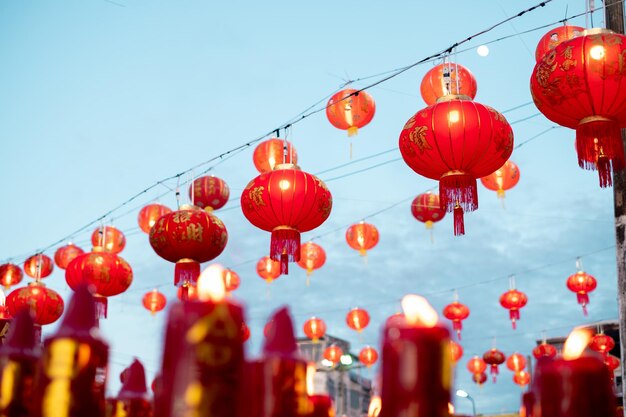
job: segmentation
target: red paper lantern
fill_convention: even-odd
[[[495,348],[493,348],[483,354],[483,359],[486,364],[490,365],[490,372],[492,376],[494,384],[496,381],[497,376],[499,373],[498,366],[505,362],[506,358],[505,354]]]
[[[154,315],[158,312],[163,310],[166,306],[167,300],[164,294],[160,293],[157,289],[153,289],[153,290],[145,294],[142,300],[143,306]]]
[[[533,99],[538,109],[550,120],[562,126],[576,130],[576,145],[579,166],[584,169],[598,170],[601,187],[612,186],[611,172],[623,169],[625,165],[623,147],[620,128],[626,127],[626,83],[621,82],[624,75],[622,68],[623,57],[626,53],[626,36],[603,29],[592,29],[579,36],[561,43],[544,55],[534,68],[530,84]]]
[[[296,150],[290,142],[279,138],[272,138],[262,142],[255,148],[253,155],[253,161],[256,169],[261,173],[266,173],[271,171],[278,165],[285,163],[297,164],[298,158]],[[284,148],[286,144],[287,150],[287,156],[284,155]]]
[[[116,254],[121,252],[125,248],[126,240],[124,234],[118,229],[112,226],[103,226],[94,230],[91,237],[91,240],[93,247],[102,247],[104,251],[114,253]]]
[[[513,375],[513,381],[518,385],[523,387],[529,384],[531,379],[530,375],[528,372],[524,371],[520,371],[520,372]]]
[[[338,346],[333,344],[326,348],[323,353],[323,358],[332,363],[335,364],[339,363],[340,359],[343,354],[343,353],[342,349]]]
[[[28,276],[37,280],[42,279],[48,277],[52,273],[54,266],[52,259],[46,255],[41,253],[32,256],[26,259],[23,266],[24,271]]]
[[[234,271],[230,269],[226,268],[222,271],[225,289],[229,293],[236,290],[240,285],[241,280],[238,274]]]
[[[539,345],[534,348],[532,352],[534,357],[538,359],[542,357],[553,358],[557,355],[557,348],[552,345],[544,341]]]
[[[316,317],[312,317],[305,322],[303,326],[303,330],[305,335],[314,342],[317,342],[319,338],[323,337],[326,332],[326,326],[325,322],[321,319]]]
[[[186,286],[182,286],[178,288],[177,293],[177,298],[181,301],[193,301],[198,299],[197,287],[194,285],[190,285]]]
[[[212,214],[191,206],[184,206],[179,210],[165,215],[158,219],[150,232],[150,243],[156,254],[168,261],[176,263],[174,285],[179,286],[187,286],[196,282],[200,273],[200,263],[207,262],[221,254],[225,247],[228,239],[227,231],[222,221]]]
[[[417,220],[425,224],[426,229],[431,229],[434,223],[438,222],[445,217],[445,210],[441,210],[439,195],[431,192],[420,194],[413,200],[411,207],[411,213]]]
[[[247,324],[242,322],[241,330],[242,334],[242,341],[245,342],[250,338],[251,333],[249,327],[246,325]]]
[[[525,369],[526,365],[526,358],[521,354],[516,352],[512,354],[507,358],[506,363],[507,368],[513,372],[518,373]]]
[[[64,302],[60,295],[55,291],[47,287],[41,282],[30,282],[27,287],[18,288],[13,291],[7,296],[6,303],[11,314],[14,316],[23,308],[29,308],[36,324],[41,325],[51,324],[60,318],[64,310]]]
[[[152,227],[157,221],[161,217],[172,212],[171,209],[163,205],[156,203],[145,205],[141,210],[138,215],[138,223],[141,230],[146,233],[149,234]]]
[[[315,243],[311,242],[307,242],[301,246],[301,254],[300,259],[297,264],[302,268],[306,270],[307,277],[311,275],[313,271],[319,269],[325,264],[326,260],[326,254],[323,248],[319,245]]]
[[[579,271],[568,277],[566,284],[569,290],[577,294],[577,302],[581,305],[585,316],[588,314],[587,310],[587,306],[589,303],[589,293],[596,289],[597,285],[597,280],[591,275],[583,271]]]
[[[473,374],[472,377],[473,382],[480,386],[482,386],[487,380],[487,374],[484,372],[477,374]]]
[[[438,99],[448,95],[462,95],[470,97],[472,100],[476,96],[477,90],[477,84],[474,76],[466,67],[455,63],[445,62],[434,67],[428,71],[422,80],[420,87],[421,96],[428,106],[432,105],[436,103]]]
[[[367,327],[370,321],[369,313],[365,310],[357,307],[349,311],[346,317],[346,322],[349,327],[354,330],[360,332]]]
[[[593,336],[589,344],[590,349],[599,353],[606,357],[609,353],[615,346],[615,341],[612,337],[601,332]]]
[[[11,263],[8,263],[0,265],[0,285],[4,286],[4,288],[8,290],[12,286],[16,285],[21,282],[23,278],[23,274],[21,268],[17,265]]]
[[[353,249],[358,250],[361,256],[366,256],[367,252],[378,244],[379,240],[379,233],[377,229],[374,225],[362,221],[352,225],[346,230],[346,240],[349,246]]]
[[[66,245],[58,248],[55,253],[54,258],[55,263],[58,267],[65,270],[68,264],[79,255],[83,254],[84,252],[81,248],[71,243],[69,243]]]
[[[280,262],[274,261],[269,257],[267,256],[260,259],[257,263],[256,270],[258,275],[269,284],[270,283],[281,275],[280,266]]]
[[[575,26],[564,25],[552,29],[541,38],[536,48],[535,57],[537,62],[541,61],[544,56],[562,42],[567,41],[583,34],[585,29],[581,27]]]
[[[441,208],[448,212],[454,212],[454,235],[464,235],[463,212],[476,210],[478,206],[476,179],[489,175],[502,166],[511,155],[513,148],[513,131],[503,115],[492,108],[471,100],[463,96],[449,96],[437,103],[418,112],[407,121],[400,135],[399,145],[402,156],[407,165],[420,175],[439,181],[439,193]],[[463,157],[469,155],[473,157]]]
[[[474,356],[469,360],[467,364],[467,368],[470,373],[474,375],[480,374],[486,371],[487,367],[487,365],[483,359],[478,356]]]
[[[453,329],[456,330],[459,340],[461,340],[462,321],[468,318],[470,314],[469,308],[463,304],[455,300],[454,302],[444,307],[443,312],[444,317],[452,321]]]
[[[512,328],[516,330],[516,323],[520,318],[520,309],[524,307],[527,303],[528,299],[526,294],[515,289],[511,289],[500,296],[500,303],[504,308],[509,310],[510,319],[512,323]]]
[[[352,136],[357,134],[359,129],[370,123],[374,116],[376,108],[375,103],[371,95],[365,91],[359,91],[352,89],[345,89],[338,92],[331,97],[326,108],[326,115],[331,124],[336,128],[348,131],[348,136]]]
[[[503,166],[487,176],[481,178],[481,182],[488,190],[496,191],[499,198],[504,198],[506,191],[516,186],[520,178],[520,172],[518,166],[509,160]]]
[[[324,183],[317,177],[302,171],[292,164],[285,164],[277,166],[272,172],[259,175],[248,184],[241,197],[242,210],[246,218],[255,226],[271,233],[270,256],[273,260],[281,262],[281,273],[288,273],[288,262],[296,262],[300,260],[301,251],[300,244],[300,233],[312,230],[321,225],[329,217],[332,206],[332,198],[330,192]]]
[[[188,193],[193,205],[208,210],[216,210],[224,206],[228,201],[230,194],[229,188],[225,181],[217,177],[211,176],[204,176],[195,179],[189,189]]]
[[[463,355],[464,351],[461,345],[451,340],[450,341],[450,348],[452,359],[455,364],[460,360]]]
[[[608,355],[604,358],[604,362],[607,366],[611,372],[610,373],[612,377],[613,375],[615,370],[619,368],[621,362],[618,358],[612,355]]]
[[[378,359],[378,352],[374,348],[370,346],[366,346],[361,350],[359,354],[359,358],[360,362],[364,364],[368,368],[375,364]]]

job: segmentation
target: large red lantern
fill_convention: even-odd
[[[266,256],[262,258],[257,262],[256,269],[258,275],[269,284],[270,283],[281,275],[280,267],[280,263],[271,259],[271,258]]]
[[[590,349],[599,353],[606,357],[609,353],[615,346],[615,340],[611,336],[607,335],[601,332],[593,336],[589,344]]]
[[[521,354],[516,352],[512,354],[507,358],[506,363],[507,368],[513,372],[518,373],[526,368],[526,358]]]
[[[9,289],[12,286],[16,285],[21,282],[23,278],[23,274],[21,268],[17,265],[11,263],[8,263],[0,265],[0,283],[5,289]]]
[[[549,344],[545,341],[534,348],[532,352],[533,356],[537,359],[544,357],[550,358],[554,358],[557,354],[557,349],[553,345]]]
[[[189,286],[196,282],[200,273],[200,263],[207,262],[215,258],[222,253],[227,243],[228,235],[225,227],[222,221],[212,214],[191,206],[182,206],[180,210],[164,215],[155,223],[150,232],[150,243],[155,252],[164,259],[176,264],[174,282],[176,286]]]
[[[550,120],[562,126],[576,130],[576,145],[579,167],[590,170],[598,170],[601,187],[612,186],[611,172],[623,169],[625,165],[623,147],[620,128],[626,127],[626,85],[624,81],[623,58],[626,53],[626,36],[603,29],[592,29],[586,31],[580,36],[562,42],[545,54],[535,67],[530,80],[530,86],[533,99],[538,109]]]
[[[417,195],[411,204],[411,213],[417,220],[425,224],[426,229],[431,229],[434,223],[441,221],[445,216],[446,211],[441,209],[439,195],[430,192]]]
[[[464,351],[461,345],[457,343],[452,340],[450,340],[450,350],[452,359],[455,364],[462,358]]]
[[[32,256],[26,259],[23,266],[24,271],[28,276],[37,280],[42,279],[48,277],[52,273],[54,266],[52,259],[46,255],[41,253]]]
[[[361,256],[366,256],[368,251],[377,245],[379,241],[379,233],[377,229],[374,225],[362,221],[352,225],[346,230],[346,240],[349,246],[353,249],[358,250]]]
[[[484,353],[483,358],[486,364],[490,365],[490,372],[492,376],[494,384],[496,381],[497,376],[499,373],[498,366],[505,362],[506,358],[505,354],[497,349],[493,348]]]
[[[228,201],[230,194],[229,188],[225,181],[217,177],[211,176],[203,176],[194,180],[192,184],[190,185],[188,193],[193,205],[208,210],[216,210],[224,206]]]
[[[141,209],[138,215],[138,224],[141,230],[146,233],[149,234],[152,227],[160,217],[172,212],[172,210],[164,205],[156,203],[152,203],[145,206]]]
[[[375,348],[370,346],[366,346],[361,350],[359,354],[359,361],[369,368],[377,362],[379,355]]]
[[[323,353],[323,358],[330,362],[334,365],[340,362],[340,359],[343,354],[343,350],[338,346],[333,344],[326,348]]]
[[[279,138],[272,138],[262,142],[255,148],[253,155],[253,161],[256,169],[261,173],[266,173],[271,171],[278,165],[285,163],[297,164],[298,159],[296,150],[290,142]],[[285,146],[287,148],[285,156]]]
[[[312,230],[321,225],[329,217],[332,206],[332,198],[330,192],[324,183],[317,177],[300,170],[294,164],[284,164],[278,166],[271,172],[259,175],[248,184],[241,196],[241,204],[244,215],[255,226],[271,233],[270,258],[281,263],[281,273],[288,273],[288,262],[296,262],[300,260],[301,251],[300,242],[300,233]]]
[[[441,208],[454,213],[454,235],[464,235],[463,212],[476,210],[478,206],[476,179],[489,175],[502,166],[511,155],[513,148],[513,131],[503,115],[492,108],[471,100],[463,96],[446,96],[437,103],[418,112],[407,121],[400,135],[399,145],[402,156],[407,165],[420,175],[439,181],[439,193]],[[469,155],[473,157],[463,157]]]
[[[447,319],[451,320],[453,325],[453,329],[456,330],[459,340],[461,340],[462,321],[468,318],[470,314],[470,311],[468,307],[458,301],[454,301],[454,302],[445,306],[443,310],[443,314]]]
[[[596,289],[597,285],[597,280],[591,275],[581,270],[568,277],[566,284],[568,289],[576,294],[578,303],[582,306],[583,312],[585,316],[589,313],[587,311],[587,306],[589,303],[589,293]]]
[[[126,240],[124,234],[118,229],[112,226],[103,226],[94,230],[91,237],[91,240],[93,247],[101,247],[104,251],[114,253],[116,254],[121,252],[125,248]]]
[[[331,124],[338,129],[347,130],[349,137],[357,134],[359,129],[370,123],[374,116],[376,107],[373,99],[371,95],[365,91],[359,91],[352,89],[345,89],[338,92],[331,97],[326,108],[326,115]]]
[[[349,327],[355,331],[360,332],[367,327],[370,321],[370,317],[368,312],[364,309],[356,307],[349,311],[346,317],[346,322]]]
[[[14,316],[23,308],[29,308],[36,324],[41,325],[51,324],[60,318],[64,309],[64,302],[60,295],[55,291],[47,287],[41,282],[30,282],[27,287],[18,288],[13,291],[7,296],[6,303],[11,314]]]
[[[516,164],[509,160],[503,166],[487,176],[481,178],[481,182],[488,190],[496,191],[498,198],[504,198],[506,191],[516,186],[520,178],[520,172],[518,167]]]
[[[480,374],[486,371],[487,367],[487,365],[483,359],[478,356],[474,356],[469,360],[467,364],[467,368],[470,373],[474,375]]]
[[[301,246],[301,254],[300,259],[297,264],[302,268],[306,270],[307,278],[307,286],[308,284],[308,277],[312,274],[313,270],[316,270],[320,268],[325,264],[326,260],[326,254],[323,248],[319,245],[315,243],[311,242],[307,242]]]
[[[312,317],[304,323],[303,328],[304,334],[314,342],[317,342],[320,338],[324,336],[326,332],[326,326],[325,322],[321,319],[316,317]]]
[[[502,294],[500,298],[500,303],[504,308],[509,310],[509,314],[513,329],[516,329],[516,323],[520,318],[520,309],[524,307],[527,303],[528,299],[525,293],[524,293],[513,288],[508,291]]]
[[[142,303],[144,307],[154,315],[158,312],[163,310],[167,304],[167,300],[164,294],[163,294],[156,289],[151,290],[153,291],[146,293],[142,299]]]
[[[83,254],[84,252],[81,248],[71,243],[69,243],[66,245],[58,248],[55,253],[54,258],[55,263],[58,267],[65,270],[68,264],[79,255]]]
[[[434,67],[428,71],[422,80],[420,87],[421,96],[428,106],[433,105],[442,97],[449,95],[462,95],[470,97],[472,100],[476,96],[477,90],[477,84],[474,76],[466,67],[455,63],[445,62]]]
[[[513,381],[518,385],[523,387],[529,384],[531,379],[530,375],[528,372],[524,371],[520,371],[520,372],[514,374],[513,377]]]
[[[224,282],[225,290],[229,293],[236,290],[240,286],[241,280],[238,274],[234,271],[230,269],[224,268],[222,273]]]
[[[535,57],[537,62],[541,61],[544,56],[558,45],[575,37],[582,35],[585,29],[581,27],[575,26],[564,25],[552,29],[543,36],[538,43],[535,53]]]

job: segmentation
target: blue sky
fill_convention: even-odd
[[[383,7],[380,2],[232,2],[115,0],[1,1],[0,12],[0,183],[5,195],[0,211],[0,258],[18,261],[80,228],[160,179],[174,175],[271,130],[340,87],[345,80],[365,77],[415,62],[532,5],[535,1],[459,0],[442,3],[401,1]],[[265,283],[254,272],[254,262],[269,250],[269,235],[246,223],[236,201],[246,183],[256,175],[251,159],[252,147],[215,166],[211,173],[228,181],[234,200],[217,213],[229,230],[229,244],[217,261],[238,271],[243,283],[235,295],[245,304],[252,333],[248,357],[258,354],[263,322],[274,308],[289,302],[298,327],[313,313],[327,321],[329,333],[350,340],[356,352],[365,344],[378,345],[381,322],[399,308],[399,298],[408,291],[426,295],[438,310],[453,300],[453,288],[473,312],[464,324],[463,343],[465,353],[455,381],[476,398],[479,412],[516,410],[521,392],[505,370],[497,383],[476,388],[465,368],[466,359],[490,349],[494,335],[501,351],[528,353],[544,328],[549,336],[564,335],[576,324],[617,317],[611,189],[600,190],[596,174],[578,169],[571,131],[560,128],[551,130],[513,152],[512,160],[521,168],[521,183],[507,194],[505,210],[493,193],[479,187],[480,210],[466,215],[466,236],[453,238],[451,216],[435,226],[435,243],[410,213],[410,200],[368,219],[380,229],[381,243],[370,252],[368,265],[343,240],[346,226],[437,185],[417,175],[401,161],[354,173],[399,157],[398,150],[321,175],[334,195],[334,210],[327,222],[311,234],[327,250],[327,266],[313,274],[310,288],[305,286],[305,272],[297,268],[272,284],[268,300]],[[532,106],[527,83],[534,64],[534,48],[544,29],[492,43],[488,57],[479,57],[473,49],[481,44],[556,21],[584,10],[584,2],[556,0],[459,48],[457,61],[471,69],[479,83],[476,100],[502,111],[526,105],[506,113],[518,144],[554,126]],[[136,225],[137,208],[169,190],[160,186],[105,219],[126,232],[128,244],[122,255],[132,265],[136,279],[127,293],[110,300],[110,318],[101,325],[112,346],[111,391],[118,391],[117,374],[137,355],[145,364],[151,378],[159,366],[164,313],[153,319],[141,306],[141,295],[156,286],[173,297],[173,266],[156,255]],[[396,148],[399,134],[407,119],[425,106],[419,95],[419,82],[431,65],[425,63],[369,91],[378,104],[375,119],[354,138],[354,160]],[[346,133],[330,126],[322,112],[295,125],[290,134],[304,170],[315,173],[350,162]],[[598,289],[591,296],[590,316],[584,318],[573,294],[565,288],[565,278],[575,271],[575,257],[583,254],[584,268],[598,278]],[[497,297],[508,288],[508,275],[516,273],[518,288],[530,296],[517,330],[513,331]],[[373,322],[360,338],[345,326],[344,315],[357,304],[370,310]],[[62,271],[57,269],[46,283],[66,296],[69,292]],[[86,250],[91,229],[72,238]],[[158,201],[174,208],[175,198],[171,191]],[[185,183],[211,164],[180,178]],[[469,402],[460,401],[457,409],[468,413]],[[573,22],[585,26],[584,17]]]

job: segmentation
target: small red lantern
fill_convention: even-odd
[[[604,362],[609,369],[610,370],[610,374],[612,379],[614,378],[614,371],[619,368],[620,364],[621,364],[620,359],[612,355],[608,355],[604,358]]]
[[[487,176],[481,178],[481,182],[488,190],[496,191],[498,198],[504,198],[506,191],[516,186],[520,178],[520,172],[518,167],[516,164],[509,160],[503,166]]]
[[[455,364],[460,360],[463,355],[464,351],[461,345],[451,340],[450,341],[450,348],[452,359]]]
[[[198,299],[198,297],[197,286],[193,285],[187,285],[189,286],[184,286],[178,287],[177,294],[177,298],[181,301],[193,301]]]
[[[319,338],[323,337],[326,332],[326,326],[325,322],[321,319],[316,317],[312,317],[305,322],[303,326],[303,330],[305,335],[314,342],[317,342]]]
[[[525,371],[521,371],[513,375],[513,381],[518,385],[523,387],[529,384],[531,379],[530,374]]]
[[[607,335],[601,332],[593,336],[589,344],[590,349],[603,355],[605,358],[609,353],[615,346],[615,340],[611,336]]]
[[[472,377],[473,382],[480,386],[481,386],[486,382],[488,378],[486,373],[485,372],[481,372],[483,373],[473,374]]]
[[[326,254],[323,248],[319,245],[315,243],[311,242],[307,242],[301,246],[301,254],[300,259],[297,264],[302,268],[306,270],[307,278],[307,286],[308,284],[308,277],[312,274],[313,270],[316,270],[320,268],[325,264],[326,260]]]
[[[0,265],[0,285],[4,286],[4,288],[8,290],[12,286],[16,285],[21,282],[23,278],[23,274],[21,268],[17,265],[11,263],[8,263]]]
[[[512,281],[510,290],[502,294],[500,298],[500,303],[504,308],[509,310],[510,319],[512,323],[512,328],[516,330],[516,323],[520,318],[520,309],[526,305],[528,301],[526,294],[515,289],[514,286],[514,282]]]
[[[281,273],[288,273],[288,262],[296,262],[300,260],[301,251],[300,242],[300,233],[312,230],[321,225],[329,217],[332,206],[332,198],[330,192],[324,183],[317,177],[302,171],[292,164],[282,164],[269,173],[259,175],[248,184],[241,196],[241,206],[245,217],[255,226],[271,233],[270,255],[272,259],[281,263]]]
[[[445,210],[441,210],[439,195],[431,192],[427,192],[419,195],[413,200],[411,207],[412,215],[419,221],[425,224],[426,229],[431,229],[434,223],[438,222],[445,217]]]
[[[212,210],[216,210],[224,206],[228,201],[230,194],[229,188],[225,181],[217,177],[211,176],[205,176],[195,179],[189,189],[188,193],[193,205],[210,211]]]
[[[557,354],[557,349],[553,345],[549,344],[545,341],[534,348],[532,352],[534,357],[539,360],[541,357],[554,358]]]
[[[575,26],[564,25],[552,29],[541,38],[536,48],[535,57],[537,62],[541,61],[546,54],[562,42],[570,40],[578,36],[582,35],[585,29],[581,27]]]
[[[333,344],[326,348],[323,353],[323,358],[327,360],[328,361],[333,363],[333,365],[339,363],[340,359],[343,354],[343,353],[342,349],[338,346]]]
[[[365,366],[369,368],[377,362],[378,358],[378,352],[374,348],[370,346],[366,346],[360,351],[359,355],[359,359]]]
[[[26,259],[23,266],[24,271],[28,276],[37,280],[42,279],[48,277],[52,273],[54,266],[52,259],[46,255],[40,253],[32,256]]]
[[[167,300],[164,294],[160,293],[157,289],[153,289],[153,290],[145,294],[142,300],[143,306],[154,316],[158,312],[163,310],[166,306]]]
[[[487,365],[483,359],[478,356],[474,356],[469,360],[467,364],[467,368],[470,373],[474,375],[480,374],[486,371],[487,367]]]
[[[456,330],[459,340],[461,340],[462,321],[468,318],[470,314],[470,311],[468,307],[458,301],[454,301],[454,302],[445,306],[443,310],[443,314],[447,319],[451,320],[453,325],[453,329]]]
[[[226,268],[223,271],[223,277],[224,281],[225,289],[229,293],[236,290],[240,285],[241,281],[239,275],[234,271],[230,269]]]
[[[81,248],[71,243],[69,243],[66,245],[58,248],[55,253],[54,258],[55,263],[58,267],[65,270],[68,264],[79,255],[83,254],[84,252]]]
[[[369,313],[365,310],[357,307],[349,311],[346,317],[346,322],[349,327],[354,330],[360,332],[367,327],[370,321]]]
[[[449,95],[464,95],[474,100],[477,92],[477,85],[476,80],[472,73],[464,66],[455,63],[445,62],[434,67],[428,71],[422,80],[420,87],[421,96],[428,106],[435,104],[439,98]]]
[[[326,108],[326,115],[331,124],[338,129],[347,130],[349,137],[357,134],[359,129],[370,123],[374,116],[376,108],[375,103],[371,95],[365,91],[359,91],[352,89],[345,89],[338,92],[331,97]]]
[[[64,302],[60,295],[55,291],[46,287],[42,282],[37,281],[29,283],[26,287],[17,288],[7,296],[6,303],[11,314],[14,316],[23,308],[29,308],[36,324],[41,325],[51,324],[60,318],[64,309]]]
[[[581,305],[585,316],[588,314],[587,307],[589,303],[589,293],[595,290],[597,286],[597,280],[591,275],[583,271],[580,259],[577,260],[578,271],[574,274],[568,277],[566,284],[569,290],[577,294],[577,302]]]
[[[346,230],[346,240],[349,246],[353,249],[358,250],[361,256],[366,256],[368,251],[377,245],[379,241],[379,233],[377,229],[374,225],[362,221],[352,225]]]
[[[249,327],[245,324],[247,323],[242,322],[241,330],[242,334],[242,341],[245,342],[250,338],[251,333]]]
[[[116,254],[121,252],[125,248],[126,240],[124,234],[118,229],[112,226],[103,226],[94,230],[91,237],[91,240],[93,247],[102,247],[104,251]]]
[[[507,368],[512,371],[516,373],[520,372],[526,368],[526,358],[521,354],[516,352],[512,354],[507,358],[506,363]]]
[[[276,166],[285,163],[297,164],[298,159],[296,150],[290,142],[279,138],[272,138],[262,142],[255,148],[253,155],[253,161],[256,169],[261,173],[271,172]],[[284,146],[288,147],[286,148],[287,154],[285,155]]]
[[[498,366],[505,362],[506,358],[505,354],[495,348],[492,348],[483,355],[483,359],[486,364],[490,365],[490,371],[494,384],[496,381],[497,376],[499,373]]]
[[[141,209],[138,215],[138,224],[141,230],[149,235],[151,227],[157,222],[157,220],[161,217],[172,212],[171,209],[161,204],[153,203],[145,206]]]
[[[280,268],[280,262],[274,261],[269,257],[267,256],[260,259],[257,263],[256,270],[258,275],[269,284],[270,283],[281,275]]]

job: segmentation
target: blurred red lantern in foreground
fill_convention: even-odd
[[[492,376],[494,384],[496,381],[496,379],[499,372],[498,366],[505,362],[506,357],[504,353],[500,351],[495,348],[492,348],[483,355],[483,359],[486,364],[490,365],[490,372]]]
[[[319,338],[323,337],[326,332],[326,326],[325,322],[321,319],[316,317],[312,317],[305,322],[303,326],[303,330],[305,335],[314,342],[317,342]]]
[[[582,306],[583,312],[585,316],[588,314],[587,307],[589,303],[589,293],[595,290],[597,286],[597,280],[593,276],[582,271],[582,266],[579,258],[577,261],[578,271],[574,274],[568,277],[566,284],[568,289],[576,294],[578,303]]]
[[[520,172],[518,166],[511,161],[509,159],[503,166],[487,176],[481,178],[481,182],[485,188],[497,192],[497,196],[504,199],[506,191],[516,186],[520,178]]]
[[[606,357],[609,353],[615,346],[615,340],[611,336],[607,335],[601,332],[593,336],[589,344],[590,349],[599,353]]]
[[[474,356],[469,360],[467,364],[467,368],[470,373],[474,375],[480,374],[486,371],[487,367],[487,365],[483,359],[478,356]]]
[[[441,209],[439,195],[430,192],[417,195],[412,203],[411,208],[412,215],[419,221],[425,223],[426,229],[431,229],[434,223],[442,220],[445,216],[446,211]]]
[[[474,76],[466,67],[455,63],[445,62],[434,67],[428,71],[422,80],[420,87],[421,96],[428,106],[434,105],[439,98],[449,95],[462,95],[474,99],[477,92],[477,84]]]
[[[521,354],[516,352],[512,354],[507,358],[506,363],[507,368],[513,372],[518,373],[526,368],[526,358]]]
[[[520,318],[520,309],[524,307],[527,303],[528,299],[525,293],[519,291],[514,288],[512,288],[500,296],[500,303],[504,308],[509,310],[510,320],[511,320],[513,329],[516,329],[516,323]],[[515,285],[512,282],[512,287]]]
[[[141,209],[138,215],[138,224],[141,230],[146,233],[149,234],[152,227],[160,217],[172,212],[171,209],[161,204],[153,203],[145,206]]]
[[[179,287],[177,291],[177,298],[182,301],[187,301],[187,300],[191,301],[199,299],[198,298],[197,287],[194,285],[190,285],[183,287]]]
[[[30,282],[27,287],[18,288],[13,291],[7,296],[6,303],[11,314],[14,316],[23,308],[29,308],[36,324],[41,325],[51,324],[60,318],[64,309],[64,302],[60,295],[55,291],[46,287],[42,282]]]
[[[16,285],[21,282],[23,278],[23,274],[21,268],[17,265],[11,263],[8,263],[0,265],[0,283],[5,289],[9,289],[12,286]]]
[[[335,364],[339,363],[340,359],[343,354],[343,353],[342,349],[338,346],[333,344],[326,348],[323,353],[323,358],[332,363]]]
[[[310,276],[313,271],[319,269],[325,264],[326,260],[326,254],[323,248],[319,245],[315,243],[311,242],[307,242],[301,246],[301,254],[300,259],[297,264],[302,268],[306,270],[307,276]],[[308,277],[307,279],[307,286],[308,284]]]
[[[36,279],[42,279],[48,277],[52,273],[54,266],[52,259],[46,255],[41,253],[32,256],[26,259],[23,266],[24,272],[30,277]]]
[[[456,330],[459,340],[461,340],[462,321],[468,318],[470,311],[468,307],[458,301],[454,301],[454,302],[444,307],[443,312],[444,317],[452,321],[453,325],[453,329]]]
[[[454,363],[457,363],[463,355],[464,351],[461,345],[451,340],[450,341],[450,348],[452,359]]]
[[[256,270],[258,275],[264,280],[268,283],[270,283],[281,275],[280,268],[280,262],[274,261],[267,256],[260,259],[257,263]]]
[[[585,29],[581,27],[575,26],[563,25],[552,29],[541,38],[536,48],[535,57],[537,62],[541,61],[544,56],[562,42],[572,39],[583,34]]]
[[[553,345],[549,344],[545,341],[534,348],[532,352],[534,357],[538,359],[542,357],[553,358],[557,355],[557,349]]]
[[[236,290],[240,285],[241,280],[238,274],[234,271],[230,269],[226,268],[223,271],[223,277],[225,289],[229,293]]]
[[[352,225],[346,230],[346,240],[349,246],[353,249],[358,250],[361,256],[366,256],[367,252],[378,244],[379,240],[379,233],[377,229],[374,225],[362,221]]]
[[[370,321],[369,313],[365,310],[357,307],[349,311],[346,317],[346,322],[349,327],[354,330],[360,332],[367,327]]]
[[[161,293],[156,289],[153,290],[145,294],[142,300],[143,306],[154,315],[158,312],[163,310],[165,308],[167,301],[165,295]]]
[[[196,178],[190,186],[188,193],[193,205],[208,210],[216,210],[224,206],[228,201],[230,194],[229,188],[225,181],[217,177],[211,176],[201,176],[203,177]]]
[[[338,129],[347,130],[349,137],[357,134],[359,129],[370,123],[374,116],[376,108],[375,103],[371,95],[365,91],[359,91],[352,89],[345,89],[338,92],[331,97],[326,108],[326,115],[331,124]]]
[[[513,375],[513,381],[518,385],[523,387],[529,384],[531,379],[530,374],[525,371],[521,371]]]
[[[272,138],[262,142],[255,148],[253,155],[253,161],[256,169],[261,173],[266,173],[271,171],[278,165],[285,163],[297,164],[298,159],[296,150],[290,142],[279,138]],[[286,144],[287,150],[287,155],[284,154],[284,148]]]
[[[91,237],[91,240],[93,247],[101,247],[106,252],[119,253],[124,249],[126,242],[125,235],[118,229],[112,226],[103,226],[94,230]]]
[[[486,373],[485,372],[481,372],[483,373],[473,374],[472,377],[473,382],[480,386],[481,386],[486,382],[488,378]]]
[[[370,367],[376,363],[378,359],[378,352],[374,348],[370,346],[366,346],[361,350],[359,354],[359,358],[360,362],[364,364],[366,367]]]

